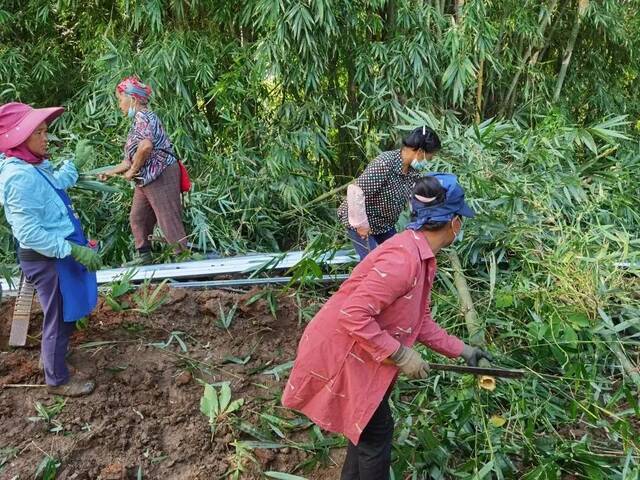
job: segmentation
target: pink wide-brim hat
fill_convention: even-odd
[[[18,146],[25,142],[38,126],[44,122],[49,123],[61,115],[64,111],[64,107],[33,108],[29,105],[17,102],[12,102],[0,106],[0,151],[4,151]]]

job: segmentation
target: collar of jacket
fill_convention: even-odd
[[[418,249],[421,260],[427,260],[435,257],[425,236],[422,234],[413,230],[409,230],[411,238],[413,238]]]

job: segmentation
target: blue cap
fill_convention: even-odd
[[[417,230],[421,229],[427,223],[448,222],[458,215],[471,218],[475,217],[475,212],[467,205],[464,199],[465,195],[463,189],[459,184],[455,175],[446,173],[431,173],[427,175],[438,179],[438,180],[446,192],[444,200],[436,204],[431,203],[427,204],[417,199],[414,194],[411,200],[413,221],[407,225],[407,229]]]

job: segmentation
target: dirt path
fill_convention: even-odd
[[[328,437],[320,440],[303,420],[280,407],[279,400],[286,368],[275,368],[277,375],[266,372],[293,359],[301,328],[296,304],[291,297],[278,297],[277,318],[273,318],[266,300],[250,301],[258,291],[241,294],[213,291],[168,291],[168,303],[147,317],[131,311],[116,313],[103,304],[90,319],[88,328],[75,334],[69,361],[84,375],[92,375],[97,381],[97,391],[89,397],[68,400],[51,422],[29,419],[38,416],[35,404],[53,405],[54,401],[42,388],[0,388],[0,479],[30,478],[47,454],[56,460],[58,479],[218,479],[231,472],[230,478],[263,478],[261,471],[293,472],[310,479],[337,479],[344,449],[332,449],[337,439]],[[43,384],[43,377],[38,368],[40,312],[33,317],[28,348],[10,349],[6,344],[10,327],[11,301],[0,304],[0,384]],[[233,399],[244,399],[244,405],[226,420],[222,420],[213,436],[208,421],[199,408],[203,387],[200,381],[212,383],[229,381]],[[218,325],[221,309],[228,314],[236,305],[235,316],[228,331]],[[260,449],[250,442],[277,442],[282,448]],[[306,472],[295,467],[307,463]]]

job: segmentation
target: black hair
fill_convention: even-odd
[[[428,198],[434,198],[434,200],[424,205],[434,206],[444,202],[446,195],[446,191],[437,178],[432,176],[424,176],[417,180],[413,190],[413,195],[417,195]],[[436,231],[446,226],[450,222],[431,222],[426,224],[421,228],[430,231]],[[415,215],[412,211],[412,219],[415,219]]]
[[[437,178],[433,176],[424,176],[419,178],[416,182],[413,190],[413,194],[428,198],[436,198],[431,202],[425,205],[433,206],[443,202],[445,199],[446,191]]]
[[[432,153],[441,149],[441,143],[439,138],[434,130],[427,126],[423,126],[415,129],[403,140],[403,146],[411,148],[415,150],[420,149],[427,153]]]

